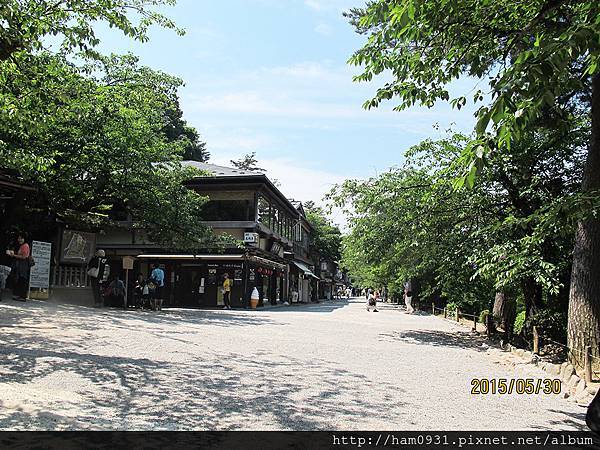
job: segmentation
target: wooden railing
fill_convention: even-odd
[[[87,274],[87,268],[84,266],[59,266],[54,267],[52,271],[51,281],[51,285],[55,287],[85,288],[90,286],[90,280]]]
[[[471,318],[473,322],[473,330],[477,330],[477,323],[479,315],[464,313],[460,311],[458,307],[453,311],[446,308],[437,308],[433,302],[432,305],[432,314],[436,316],[436,311],[443,312],[444,319],[450,319],[460,323],[460,318]]]

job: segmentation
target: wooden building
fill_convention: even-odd
[[[209,307],[223,305],[223,295],[220,289],[226,272],[233,281],[231,297],[233,307],[247,305],[253,289],[257,288],[261,299],[259,305],[288,301],[290,276],[289,264],[294,254],[294,236],[298,235],[300,220],[299,211],[264,174],[203,163],[188,161],[188,165],[210,172],[212,176],[197,177],[186,182],[186,186],[209,198],[203,209],[202,220],[218,234],[229,234],[242,243],[241,247],[233,245],[223,250],[205,248],[193,253],[174,252],[147,241],[143,235],[127,229],[111,230],[97,236],[96,247],[104,249],[112,262],[112,270],[118,270],[123,256],[134,256],[136,261],[133,274],[141,273],[146,277],[149,273],[151,264],[158,264],[165,269],[166,284],[163,296],[167,306]]]

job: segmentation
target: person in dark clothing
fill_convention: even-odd
[[[139,273],[134,285],[134,289],[135,307],[139,309],[143,309],[145,296],[147,300],[148,290],[147,283],[143,274]]]
[[[6,254],[14,259],[13,266],[13,271],[15,283],[14,294],[14,299],[25,302],[28,294],[28,289],[31,261],[29,244],[25,243],[25,238],[23,234],[19,234],[17,239],[18,245],[18,251],[16,252],[9,250]]]
[[[104,305],[103,304],[102,285],[109,273],[110,269],[107,264],[108,260],[105,256],[105,251],[101,249],[97,251],[95,256],[89,261],[87,273],[91,280],[92,289],[94,297],[94,303],[96,307]]]
[[[107,291],[105,295],[109,297],[109,302],[110,306],[123,307],[124,305],[125,290],[125,286],[124,282],[120,278],[117,274],[107,286]]]

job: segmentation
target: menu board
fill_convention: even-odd
[[[47,242],[35,241],[32,242],[31,254],[35,264],[31,267],[30,274],[30,288],[48,289],[49,287],[50,268],[51,256],[51,250],[52,244]]]

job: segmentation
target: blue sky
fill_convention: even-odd
[[[162,11],[187,31],[183,38],[171,30],[153,29],[150,41],[143,44],[132,42],[115,31],[102,29],[102,51],[120,53],[131,51],[140,56],[142,63],[184,78],[186,86],[180,90],[181,104],[186,120],[200,131],[211,153],[211,163],[223,164],[254,150],[259,161],[272,177],[280,180],[284,194],[299,200],[319,200],[332,185],[346,178],[362,178],[375,175],[401,162],[404,150],[428,137],[441,137],[432,125],[439,124],[442,130],[453,124],[456,130],[470,130],[474,122],[472,108],[454,111],[445,103],[431,109],[415,108],[400,113],[391,111],[393,103],[372,111],[364,111],[361,104],[375,91],[376,85],[352,83],[352,75],[359,71],[345,63],[351,54],[360,47],[365,38],[357,34],[342,16],[342,11],[363,4],[360,0],[179,0],[175,7],[166,8]],[[456,85],[458,91],[468,93],[473,84],[466,80]]]

